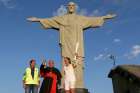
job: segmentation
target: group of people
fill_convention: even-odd
[[[30,66],[26,68],[26,69],[23,76],[23,86],[25,90],[25,93],[38,93],[38,89],[39,89],[39,93],[59,93],[58,88],[58,86],[61,86],[61,83],[62,75],[60,71],[55,67],[55,64],[53,60],[49,60],[47,65],[46,61],[45,63],[44,61],[41,65],[39,70],[35,65],[36,65],[36,61],[35,59],[31,59],[29,63]],[[64,57],[64,66],[62,74],[63,72],[64,74],[64,84],[62,84],[63,88],[64,86],[65,92],[66,93],[75,93],[74,91],[76,79],[75,77],[74,70],[75,67],[72,65],[71,60],[69,57]],[[40,85],[40,77],[44,78],[43,79],[41,86]]]

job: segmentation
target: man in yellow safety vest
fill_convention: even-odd
[[[32,93],[30,92],[34,93],[38,93],[38,88],[40,84],[40,81],[39,70],[36,66],[35,68],[36,61],[34,59],[30,60],[29,64],[30,62],[30,67],[27,67],[23,76],[23,80],[22,78],[23,82],[23,86],[25,90],[25,93]]]

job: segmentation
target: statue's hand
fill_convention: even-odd
[[[34,22],[39,22],[41,20],[38,18],[34,17],[30,17],[26,19],[29,21]]]
[[[116,17],[116,14],[109,14],[105,16],[102,17],[105,19],[110,19]]]

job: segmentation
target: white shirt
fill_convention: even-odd
[[[72,64],[67,65],[69,66],[64,66],[65,77],[64,75],[65,80],[76,81],[75,74],[74,73],[74,69],[72,65]]]

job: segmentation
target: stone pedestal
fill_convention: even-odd
[[[81,88],[76,88],[75,91],[75,93],[89,93],[88,90],[89,89]],[[59,89],[59,93],[65,93],[64,89]]]

